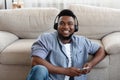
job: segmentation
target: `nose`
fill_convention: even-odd
[[[66,23],[63,27],[63,28],[68,29],[69,29],[69,25],[67,24]]]

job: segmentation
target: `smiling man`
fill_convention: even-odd
[[[27,80],[87,80],[86,76],[87,76],[86,74],[90,72],[93,67],[97,64],[104,58],[106,54],[105,55],[104,49],[97,44],[89,40],[88,38],[81,36],[74,35],[74,33],[78,31],[78,22],[77,18],[71,10],[65,9],[59,13],[55,19],[54,24],[54,28],[56,31],[57,32],[50,33],[46,33],[42,34],[32,46],[32,68],[30,72],[27,77]],[[94,55],[94,57],[91,61],[87,62],[88,56],[89,55]]]

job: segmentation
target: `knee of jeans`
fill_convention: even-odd
[[[45,66],[41,65],[36,65],[33,67],[33,71],[35,71],[35,73],[42,74],[44,75],[45,73],[45,75],[48,74],[48,70]]]

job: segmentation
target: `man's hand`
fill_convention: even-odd
[[[68,67],[70,68],[65,68],[65,75],[73,77],[76,76],[80,76],[82,73],[80,69],[78,68],[72,67]]]
[[[93,66],[89,63],[86,63],[83,67],[82,73],[85,74],[89,73],[91,71],[92,67]]]

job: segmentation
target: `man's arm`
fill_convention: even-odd
[[[77,68],[72,67],[68,68],[58,67],[60,66],[55,66],[50,63],[44,59],[41,58],[36,56],[33,56],[32,59],[32,66],[38,65],[42,65],[46,67],[50,73],[57,74],[61,74],[65,75],[72,76],[72,77],[81,75],[81,71]]]
[[[86,73],[90,72],[91,69],[102,60],[103,60],[106,55],[105,50],[102,48],[104,47],[100,47],[96,53],[92,60],[85,64],[84,67],[88,67],[90,68],[86,71],[88,72],[84,72]]]

